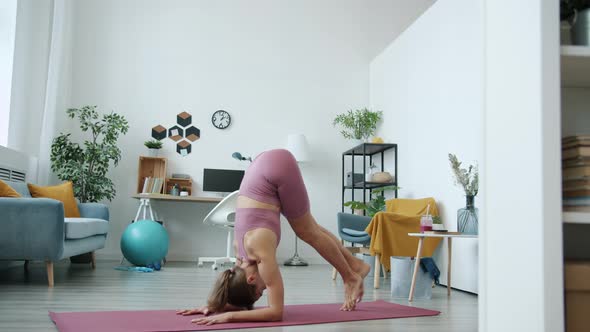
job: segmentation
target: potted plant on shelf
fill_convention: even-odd
[[[368,216],[373,217],[377,213],[385,210],[386,205],[385,202],[385,197],[382,195],[376,195],[388,190],[397,190],[401,189],[400,187],[393,185],[389,186],[374,189],[372,190],[370,200],[365,203],[357,201],[349,201],[344,203],[344,206],[349,207],[353,210],[354,214],[363,215],[364,210]],[[375,197],[372,196],[375,195]]]
[[[147,140],[149,141],[145,141],[144,144],[148,149],[148,156],[153,157],[157,157],[158,153],[158,150],[162,148],[162,142],[157,140]]]
[[[357,144],[361,144],[363,141],[367,141],[369,137],[375,133],[378,123],[381,119],[382,115],[382,111],[371,111],[364,107],[363,109],[351,110],[345,113],[337,115],[333,122],[333,126],[341,126],[341,133],[345,138],[355,140]]]

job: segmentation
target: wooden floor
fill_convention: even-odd
[[[169,262],[162,271],[151,273],[142,273],[113,270],[118,261],[98,261],[96,270],[92,270],[89,265],[72,265],[66,260],[55,265],[55,288],[46,287],[45,265],[41,262],[30,263],[29,272],[25,273],[22,265],[0,268],[0,331],[57,331],[48,316],[48,310],[60,312],[71,311],[126,310],[192,308],[203,304],[217,272],[207,267],[197,268],[195,263]],[[453,291],[451,297],[447,297],[445,287],[435,287],[432,300],[416,300],[410,305],[441,311],[441,315],[434,317],[410,318],[272,328],[254,329],[267,332],[284,331],[372,331],[477,331],[477,296],[459,291]],[[286,304],[321,303],[341,302],[343,296],[342,280],[333,282],[330,277],[331,268],[327,265],[315,265],[307,267],[281,267],[284,280]],[[380,299],[401,304],[408,305],[405,299],[391,299],[388,278],[377,291],[373,289],[370,280],[366,281],[364,301]],[[266,304],[266,299],[261,299],[261,304]]]

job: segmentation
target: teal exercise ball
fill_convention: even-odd
[[[121,250],[125,258],[134,265],[140,266],[144,266],[162,261],[168,252],[169,238],[166,230],[160,223],[150,220],[139,220],[128,225],[123,234],[120,242]]]

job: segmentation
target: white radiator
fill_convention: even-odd
[[[6,147],[0,146],[0,179],[5,180],[21,182],[29,182],[34,183],[36,182],[37,164],[37,158],[28,155],[19,151],[16,151]]]
[[[19,182],[25,182],[26,180],[26,172],[22,170],[18,170],[7,166],[1,165],[0,166],[0,180]]]

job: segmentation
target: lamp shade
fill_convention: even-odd
[[[286,149],[290,151],[298,162],[304,162],[309,160],[308,145],[305,136],[302,134],[291,134],[288,136]]]

